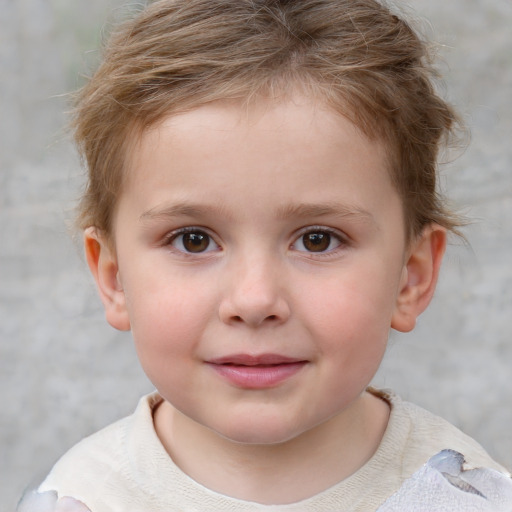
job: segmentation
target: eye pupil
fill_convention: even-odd
[[[183,235],[183,245],[188,252],[197,253],[205,251],[208,247],[210,242],[209,236],[204,233],[196,232],[191,233],[187,233]]]
[[[303,241],[304,247],[308,250],[312,252],[322,252],[328,249],[330,244],[331,238],[330,234],[319,232],[314,233],[308,233],[303,236]]]

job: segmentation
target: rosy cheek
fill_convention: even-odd
[[[132,331],[136,344],[142,349],[164,354],[178,353],[186,348],[190,349],[198,340],[199,334],[206,320],[209,316],[206,310],[205,302],[175,293],[166,289],[159,291],[152,291],[139,298],[130,305],[133,313]]]
[[[350,340],[356,338],[361,340],[366,337],[373,338],[389,328],[386,308],[387,297],[380,297],[377,290],[368,290],[363,283],[350,283],[343,282],[333,286],[323,287],[309,292],[307,296],[307,303],[302,304],[303,309],[302,317],[307,319],[319,333],[332,339]]]

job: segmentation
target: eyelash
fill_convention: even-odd
[[[349,246],[349,241],[347,236],[334,229],[323,226],[310,226],[300,231],[298,235],[294,240],[290,247],[293,249],[296,244],[301,242],[304,247],[304,237],[309,234],[315,235],[316,234],[327,234],[329,237],[329,246],[331,245],[333,238],[338,244],[333,248],[320,251],[311,251],[294,249],[298,252],[306,254],[310,257],[319,258],[325,258],[332,257],[338,254],[340,248],[345,248]]]
[[[346,247],[350,244],[346,237],[336,230],[322,226],[310,226],[300,231],[290,246],[291,250],[309,255],[308,257],[321,258],[327,258],[336,255],[340,247]],[[183,255],[188,256],[197,256],[206,255],[210,253],[221,249],[212,236],[203,228],[191,226],[179,229],[172,232],[163,239],[162,246],[172,246],[174,250]],[[175,242],[187,234],[200,235],[207,237],[208,244],[204,249],[196,252],[185,249],[183,238],[181,241],[181,248],[174,245]],[[318,251],[307,250],[304,244],[304,237],[309,234],[312,235],[328,235],[328,245],[327,249]],[[334,248],[329,249],[333,239],[338,243]],[[301,243],[305,250],[297,249],[296,244]],[[213,243],[217,248],[209,248]],[[322,244],[322,238],[318,241]]]
[[[203,228],[191,226],[189,227],[179,229],[172,232],[164,238],[162,245],[167,247],[171,246],[179,253],[188,256],[196,256],[208,254],[221,248],[219,246],[215,241],[213,237]],[[195,252],[186,250],[183,239],[181,241],[182,248],[177,247],[172,244],[184,236],[188,234],[207,236],[208,244],[205,250]],[[212,244],[216,245],[216,249],[209,249]]]

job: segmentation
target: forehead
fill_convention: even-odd
[[[401,204],[389,175],[388,155],[384,143],[369,138],[350,121],[320,101],[300,96],[280,101],[260,101],[249,104],[232,101],[216,101],[185,112],[167,116],[140,134],[130,151],[121,201],[129,195],[132,202],[137,201],[139,210],[149,212],[177,204],[184,206],[216,206],[225,211],[232,207],[236,215],[249,210],[248,206],[251,201],[255,202],[252,213],[263,216],[272,210],[278,218],[283,211],[302,213],[338,203],[339,209],[362,212],[377,211],[389,197]],[[298,203],[306,208],[297,208]]]
[[[205,150],[204,137],[214,136],[221,140],[243,140],[245,149],[249,150],[268,139],[280,144],[267,144],[266,151],[276,150],[280,153],[284,152],[292,146],[301,143],[312,146],[322,140],[321,149],[343,147],[351,139],[348,145],[354,149],[346,154],[355,153],[360,149],[358,158],[373,157],[380,160],[380,167],[385,171],[391,172],[392,152],[387,141],[374,135],[375,130],[370,134],[361,130],[353,120],[352,114],[347,117],[348,108],[342,107],[337,109],[327,103],[321,96],[305,95],[298,93],[288,93],[276,98],[258,97],[250,101],[220,99],[188,109],[182,112],[173,112],[160,118],[149,126],[138,130],[133,137],[128,152],[125,166],[127,174],[136,176],[141,170],[143,158],[150,158],[152,153],[163,144],[177,154],[186,150],[188,139],[196,139],[195,152],[189,155],[191,159],[202,156]],[[353,146],[357,140],[357,147]]]

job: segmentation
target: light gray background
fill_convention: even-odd
[[[67,102],[63,95],[82,83],[78,75],[93,65],[106,20],[113,20],[123,12],[128,2],[120,0],[0,0],[0,512],[10,512],[26,486],[37,483],[59,455],[81,438],[133,410],[139,396],[152,389],[139,368],[129,335],[117,333],[107,326],[77,245],[73,244],[67,226],[81,182],[80,168],[65,129]],[[473,248],[450,247],[435,301],[412,335],[393,335],[385,363],[375,381],[378,385],[392,387],[406,398],[440,414],[479,440],[497,459],[512,468],[512,266],[509,259],[512,242],[512,0],[412,0],[415,13],[432,21],[430,31],[443,46],[440,50],[447,95],[462,112],[472,131],[472,145],[461,157],[443,169],[443,182],[451,195],[476,221],[466,232]]]

